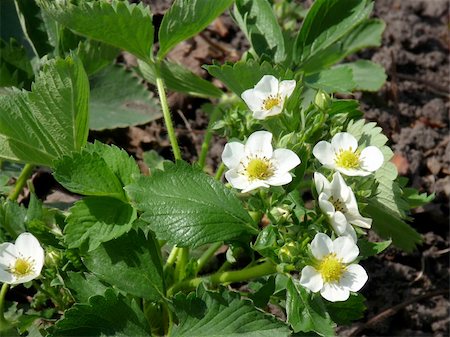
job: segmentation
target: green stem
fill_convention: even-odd
[[[181,249],[178,247],[174,246],[171,251],[168,257],[164,268],[166,269],[167,268],[171,266],[175,263],[178,253],[178,251]]]
[[[204,168],[206,161],[207,154],[209,149],[209,145],[214,133],[212,128],[219,115],[220,111],[219,109],[215,109],[212,114],[209,122],[208,125],[204,139],[201,147],[201,151],[198,162],[201,168]]]
[[[200,257],[197,261],[197,265],[196,274],[200,272],[201,270],[209,260],[214,254],[223,244],[222,242],[212,243],[211,245]]]
[[[175,267],[175,282],[180,281],[184,279],[185,277],[185,270],[189,257],[189,248],[180,248],[178,253],[176,266]]]
[[[218,272],[209,276],[203,277],[199,277],[177,283],[167,291],[168,296],[172,296],[179,291],[184,290],[195,289],[199,284],[203,282],[214,285],[245,281],[251,279],[259,277],[276,273],[276,265],[270,261],[266,261],[266,262],[250,268],[246,268],[241,270],[235,271],[230,271]]]
[[[164,83],[161,77],[158,76],[156,79],[156,83],[161,104],[163,112],[164,119],[167,130],[172,148],[175,160],[181,160],[181,153],[178,144],[173,125],[172,120],[167,101],[167,99],[164,87]]]
[[[0,291],[0,323],[3,323],[0,325],[2,325],[7,322],[4,316],[4,310],[5,306],[4,301],[5,303],[5,297],[8,290],[9,285],[6,283],[4,283]]]
[[[31,176],[34,166],[30,164],[26,164],[23,168],[20,175],[17,180],[16,183],[14,190],[11,192],[8,198],[13,201],[17,200],[18,197],[22,191],[29,177]]]
[[[215,177],[216,180],[220,180],[222,176],[224,171],[225,171],[225,167],[226,168],[224,163],[221,163],[217,170]]]

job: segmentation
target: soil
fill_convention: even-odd
[[[449,2],[445,0],[375,0],[374,16],[382,18],[387,24],[381,48],[367,50],[351,58],[370,59],[384,66],[389,78],[379,93],[355,93],[367,120],[376,121],[388,136],[395,153],[394,161],[401,174],[409,178],[411,184],[422,192],[435,193],[436,197],[432,203],[415,210],[413,227],[423,235],[424,242],[415,253],[407,254],[391,247],[382,254],[362,263],[367,270],[370,278],[361,293],[367,298],[368,309],[364,318],[350,326],[338,328],[338,334],[342,336],[449,336],[449,258],[450,254],[449,223],[450,170],[449,97],[450,76],[449,59]],[[181,44],[170,53],[170,58],[183,64],[204,77],[209,77],[200,65],[210,64],[213,59],[220,62],[237,60],[248,46],[242,33],[238,30],[229,17],[225,15],[219,18],[200,35]],[[184,158],[189,161],[195,161],[208,121],[200,106],[207,101],[171,92],[169,100]],[[101,132],[91,133],[90,140],[97,139],[123,147],[142,164],[142,152],[152,149],[171,159],[171,150],[162,121],[156,121],[144,126]],[[55,198],[54,189],[48,190],[50,175],[44,171],[35,175],[36,182],[43,179],[42,188],[36,188],[42,198]],[[225,141],[216,137],[207,163],[212,171],[217,164]],[[146,0],[153,10],[155,24],[161,23],[162,15],[171,1]],[[133,62],[128,56],[120,60],[128,65]],[[371,239],[377,240],[376,234],[371,233]]]

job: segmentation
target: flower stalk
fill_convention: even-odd
[[[23,168],[16,182],[15,187],[11,192],[8,198],[13,201],[17,200],[18,197],[22,191],[25,186],[28,179],[31,175],[33,171],[34,166],[31,164],[26,164]]]
[[[4,305],[6,294],[8,290],[9,286],[7,283],[3,283],[2,287],[0,291],[0,326],[2,326],[7,322],[4,316]]]

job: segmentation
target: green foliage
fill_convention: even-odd
[[[225,188],[223,184],[215,180],[211,177],[183,162],[166,167],[165,171],[155,171],[151,177],[142,177],[133,184],[125,187],[130,198],[137,209],[143,212],[141,218],[149,223],[150,228],[156,232],[158,238],[180,246],[196,247],[204,244],[233,239],[247,233],[255,233],[256,229],[251,226],[252,220],[247,212],[231,190]]]
[[[347,68],[351,69],[352,73],[352,77],[355,85],[351,90],[376,91],[380,90],[387,77],[384,68],[370,61],[364,60],[359,60],[352,63],[348,63],[338,66],[337,65],[337,69],[343,68]]]
[[[369,257],[374,256],[380,253],[389,247],[392,242],[393,241],[389,240],[381,242],[371,242],[363,239],[359,239],[358,242],[358,246],[360,250],[360,253],[361,259],[365,259]]]
[[[161,76],[165,84],[169,90],[186,93],[193,96],[204,97],[216,97],[218,98],[222,96],[222,91],[216,87],[210,82],[203,79],[181,65],[172,62],[164,61],[156,63],[138,61],[139,65],[139,71],[146,80],[155,85],[156,85],[156,79],[157,75]]]
[[[83,247],[85,243],[90,251],[95,249],[102,243],[119,237],[131,229],[134,221],[137,217],[136,212],[129,204],[114,198],[104,197],[88,197],[76,203],[70,210],[70,214],[67,219],[67,224],[65,228],[65,238],[69,248],[76,248]]]
[[[366,298],[360,294],[351,294],[348,300],[341,302],[326,302],[325,305],[327,310],[334,322],[340,325],[348,325],[352,323],[352,321],[363,318],[366,307],[364,303]]]
[[[162,116],[161,110],[159,104],[144,86],[131,73],[126,71],[123,67],[115,66],[110,66],[90,78],[91,89],[90,110],[90,128],[96,130],[112,129],[120,127],[125,127],[147,123]]]
[[[0,86],[12,86],[20,88],[24,87],[28,89],[32,78],[34,76],[32,67],[30,62],[28,59],[25,48],[17,43],[16,40],[12,39],[7,43],[0,38]]]
[[[114,197],[124,201],[127,200],[122,187],[133,182],[133,177],[139,175],[139,169],[133,158],[129,157],[127,153],[114,146],[109,146],[97,142],[93,144],[87,144],[83,150],[64,157],[57,161],[54,166],[54,175],[57,181],[69,190],[75,193],[92,196]]]
[[[316,0],[311,7],[303,23],[300,31],[296,39],[294,49],[294,61],[299,64],[303,64],[320,52],[329,47],[352,30],[366,18],[372,10],[373,4],[363,0]]]
[[[321,336],[334,336],[334,324],[326,310],[324,305],[320,298],[316,296],[312,297],[305,288],[296,285],[292,279],[289,279],[287,285],[286,308],[287,316],[287,320],[291,325],[295,333],[296,332],[314,332]]]
[[[73,151],[79,150],[86,142],[88,133],[88,112],[89,90],[87,77],[79,60],[71,56],[64,59],[55,59],[45,64],[43,70],[38,74],[30,92],[15,90],[8,95],[0,96],[0,144],[0,157],[10,160],[52,166],[52,161]]]
[[[4,228],[10,236],[14,239],[21,233],[25,231],[25,227],[24,224],[26,216],[27,211],[24,207],[20,205],[15,202],[8,199],[0,199],[0,228]]]
[[[80,42],[76,50],[78,56],[81,60],[84,66],[86,72],[88,76],[95,74],[99,71],[108,66],[111,65],[119,53],[119,50],[116,48],[101,42],[93,40],[86,40],[81,42]],[[93,88],[92,86],[91,90],[92,92]]]
[[[38,4],[45,12],[49,16],[70,29],[83,36],[109,44],[118,48],[123,49],[144,60],[150,60],[152,56],[153,37],[154,29],[152,23],[152,17],[148,7],[144,7],[143,4],[128,4],[128,2],[115,0],[109,1],[104,0],[98,1],[82,1],[77,5],[67,2],[57,2],[49,0],[37,0]]]
[[[195,35],[204,29],[218,16],[232,4],[233,0],[217,0],[213,1],[207,0],[176,0],[165,14],[158,33],[160,45],[157,57],[162,60],[166,54],[178,43]]]
[[[244,33],[258,56],[267,55],[271,57],[275,63],[281,63],[287,58],[284,42],[284,36],[273,12],[272,7],[267,0],[237,0],[234,10],[233,15],[240,28]]]
[[[278,65],[273,66],[268,62],[264,61],[261,63],[251,59],[246,61],[240,61],[233,64],[226,63],[222,65],[205,65],[204,68],[213,76],[220,80],[232,91],[239,96],[244,91],[255,86],[264,75],[272,75],[280,79],[292,79],[293,77],[292,73],[284,69]]]
[[[68,278],[64,284],[71,290],[71,294],[75,299],[77,303],[89,303],[89,298],[98,295],[103,296],[108,287],[100,281],[97,277],[93,275],[88,273],[78,272],[67,272]]]
[[[103,296],[94,296],[89,299],[89,304],[76,304],[70,309],[66,311],[63,319],[57,322],[50,336],[54,337],[65,336],[113,336],[117,337],[134,336],[151,336],[151,332],[144,314],[140,309],[135,300],[131,300],[119,294],[116,294],[112,289],[108,289]]]
[[[89,270],[100,279],[110,284],[127,293],[154,301],[161,299],[165,293],[165,289],[161,259],[158,243],[151,232],[147,236],[140,230],[138,231],[131,231],[117,239],[112,240],[101,244],[97,249],[87,253],[83,261]]]
[[[196,292],[188,295],[178,294],[174,299],[174,305],[177,310],[177,315],[179,320],[179,324],[173,328],[172,337],[184,337],[193,336],[200,337],[204,336],[213,337],[236,337],[240,336],[253,337],[289,336],[289,330],[285,324],[274,317],[268,315],[257,309],[247,300],[241,300],[238,294],[222,289],[217,292],[208,292],[201,284]]]
[[[313,88],[322,90],[328,93],[341,92],[350,92],[354,89],[356,85],[353,80],[353,74],[351,69],[346,67],[339,67],[320,71],[320,72],[305,77],[306,84]]]

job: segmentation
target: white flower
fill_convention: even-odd
[[[229,169],[225,174],[226,178],[234,188],[241,189],[243,193],[256,189],[260,187],[279,186],[287,184],[292,181],[292,175],[288,172],[301,163],[298,156],[292,151],[288,149],[279,149],[273,150],[272,145],[272,133],[265,131],[257,131],[250,135],[245,145],[238,142],[227,143],[222,154],[222,161]]]
[[[343,132],[342,133],[338,133],[332,138],[331,143],[325,141],[321,141],[316,144],[313,150],[314,155],[325,167],[339,171],[344,174],[350,176],[366,176],[379,169],[383,164],[384,158],[382,153],[376,146],[368,146],[360,151],[358,148],[358,143],[354,136],[349,133]]]
[[[15,244],[9,243],[4,243],[0,244],[0,282],[11,284],[18,284],[27,282],[39,276],[44,263],[44,251],[39,242],[31,233],[22,233],[16,239]]]
[[[320,292],[321,296],[332,302],[343,301],[349,299],[350,291],[355,292],[361,289],[368,279],[368,275],[362,266],[352,262],[359,256],[359,250],[356,244],[348,237],[339,237],[333,241],[325,234],[317,233],[311,244],[311,250],[312,254],[317,261],[316,266],[305,266],[301,272],[300,284],[313,292]]]
[[[359,213],[357,202],[354,194],[352,190],[345,182],[339,172],[335,172],[331,183],[321,174],[316,172],[314,175],[314,180],[318,197],[319,206],[323,213],[327,215],[334,230],[339,236],[350,236],[356,243],[356,234],[353,225],[368,229],[371,227],[372,219],[363,217]]]
[[[292,94],[296,85],[296,80],[286,80],[279,82],[278,79],[271,75],[264,75],[254,88],[246,90],[241,94],[241,97],[253,113],[253,117],[256,119],[262,120],[270,116],[277,115],[281,113],[286,99]]]

